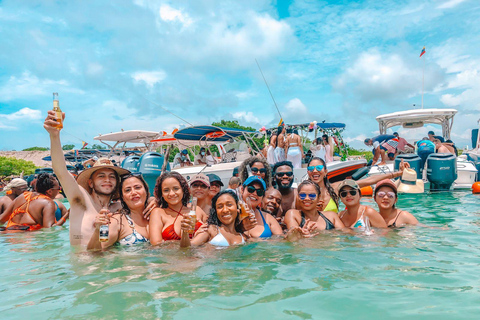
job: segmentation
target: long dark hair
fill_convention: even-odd
[[[266,170],[265,177],[265,181],[267,189],[271,186],[272,172],[272,170],[270,164],[263,158],[262,158],[254,156],[243,161],[239,168],[239,176],[243,185],[244,181],[245,182],[248,177],[248,173],[247,166],[250,166],[250,169],[253,164],[258,162],[263,164],[263,165]]]
[[[176,179],[179,183],[181,187],[183,192],[183,196],[181,201],[183,206],[187,206],[190,198],[190,192],[187,181],[182,175],[174,171],[166,172],[160,175],[157,179],[156,184],[154,190],[154,195],[158,205],[162,208],[167,208],[168,204],[163,197],[162,192],[162,185],[164,181],[168,178],[172,178]]]
[[[145,208],[148,204],[148,201],[150,197],[148,185],[141,175],[142,174],[134,173],[132,174],[128,174],[121,177],[119,188],[120,194],[120,199],[122,207],[122,212],[126,214],[130,214],[130,210],[124,200],[123,195],[123,185],[126,180],[130,178],[135,178],[139,180],[142,184],[146,191],[146,200],[144,206]]]
[[[331,185],[327,177],[327,174],[326,174],[323,180],[325,186],[330,196],[334,201],[338,208],[339,198],[333,187]],[[326,171],[326,164],[324,160],[322,158],[318,157],[312,157],[308,163],[308,166],[310,166],[310,163],[315,160],[317,160],[321,162],[325,169]]]
[[[219,221],[218,216],[216,209],[216,204],[220,196],[227,194],[231,196],[234,200],[236,204],[237,209],[239,205],[239,201],[238,197],[234,191],[227,189],[222,191],[215,195],[212,199],[212,204],[207,222],[210,226],[211,225],[221,226],[221,222]],[[236,231],[241,233],[242,231],[240,226],[239,213],[238,211],[237,214],[235,222],[235,229]]]

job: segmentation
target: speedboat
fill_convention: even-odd
[[[388,128],[398,126],[405,128],[420,128],[427,124],[434,124],[442,126],[442,135],[446,140],[450,139],[454,116],[458,111],[455,109],[415,109],[411,110],[396,112],[382,115],[375,117],[379,124],[379,128],[380,134],[386,134]],[[475,181],[476,176],[478,171],[474,164],[465,156],[456,157],[456,168],[457,178],[453,183],[452,187],[455,189],[470,189]],[[394,161],[387,161],[387,165],[377,166],[372,166],[369,173],[371,175],[394,172]],[[424,174],[423,179],[427,183],[427,170],[423,170]]]

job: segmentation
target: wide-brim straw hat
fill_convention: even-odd
[[[78,185],[82,186],[89,193],[93,192],[88,183],[88,181],[95,172],[101,169],[110,169],[115,171],[118,176],[117,185],[114,194],[114,198],[119,198],[119,192],[118,192],[120,177],[130,173],[130,171],[126,169],[116,166],[114,166],[112,161],[106,158],[99,158],[94,164],[91,168],[87,168],[78,175],[77,180]]]
[[[409,168],[405,168],[403,172],[401,179],[398,180],[397,192],[400,193],[423,193],[424,191],[424,184],[422,180],[421,179],[417,179],[417,174],[415,170]]]

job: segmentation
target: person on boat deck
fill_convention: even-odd
[[[286,134],[286,130],[284,126],[279,126],[277,129],[277,142],[275,150],[275,161],[276,163],[281,162],[286,160],[285,149],[285,144],[286,146],[285,139],[286,139],[285,134]]]
[[[239,167],[240,166],[236,167],[233,169],[232,176],[235,177],[239,177]]]
[[[287,161],[292,162],[294,168],[301,168],[302,160],[305,156],[303,152],[303,147],[300,136],[298,135],[298,131],[296,130],[289,129],[286,140],[286,147]]]
[[[11,203],[0,217],[0,223],[4,223],[8,221],[6,228],[8,230],[16,230],[31,231],[43,228],[49,228],[55,225],[55,211],[56,207],[53,200],[59,191],[59,182],[51,173],[41,173],[38,177],[36,187],[36,191],[32,192],[25,192],[19,196]]]
[[[288,230],[291,230],[295,228],[300,228],[303,235],[310,235],[319,230],[343,229],[345,226],[336,213],[331,211],[323,211],[318,210],[318,202],[321,191],[319,185],[313,182],[314,181],[305,180],[297,187],[297,203],[299,207],[298,209],[290,209],[285,216],[285,222]]]
[[[381,156],[381,162],[377,165],[386,165],[386,150],[389,154],[389,158],[394,157],[396,150],[396,146],[390,145],[389,141],[395,138],[393,135],[381,135],[371,138],[367,138],[364,142],[366,146],[373,146],[372,152],[374,156],[372,160],[372,163],[374,166]]]
[[[188,236],[188,231],[192,229],[191,221],[184,219],[181,224],[182,230],[182,235],[180,243],[180,247],[186,247],[200,245],[208,242],[213,245],[223,247],[245,243],[247,237],[242,232],[240,227],[239,212],[239,200],[236,194],[231,190],[225,190],[218,193],[212,200],[212,207],[207,221],[208,225],[205,231],[199,232],[191,240]]]
[[[4,212],[9,205],[19,196],[28,189],[28,184],[24,179],[18,178],[14,178],[7,184],[3,190],[6,194],[6,195],[0,198],[0,215]]]
[[[205,165],[207,164],[206,153],[206,149],[203,147],[202,147],[197,155],[195,155],[194,161],[194,165]]]
[[[444,138],[441,136],[439,136],[435,135],[434,131],[429,131],[428,134],[428,139],[433,142],[434,142],[435,139],[437,139],[441,141],[442,143],[444,142]]]
[[[421,140],[416,143],[417,149],[417,154],[421,159],[422,163],[421,164],[422,169],[424,167],[427,159],[430,154],[435,153],[436,147],[434,143],[428,138],[423,136],[422,140]]]
[[[454,153],[457,157],[458,155],[458,151],[456,147],[454,142],[451,140],[449,139],[447,140],[442,144],[448,148],[451,147],[451,151],[452,149]]]
[[[321,191],[318,203],[318,209],[321,211],[329,211],[338,212],[339,201],[339,197],[336,191],[342,180],[334,183],[330,183],[328,177],[327,178],[328,173],[324,159],[314,157],[309,161],[307,168],[308,180],[312,181],[318,184]],[[363,187],[370,186],[384,179],[400,177],[402,175],[404,168],[409,168],[409,164],[402,161],[399,166],[399,171],[390,173],[375,175],[356,181],[361,188]]]
[[[325,133],[322,137],[323,143],[325,147],[326,151],[325,158],[325,162],[331,162],[333,161],[334,147],[335,146],[333,137],[330,136],[330,137],[326,134]]]
[[[393,134],[398,141],[397,149],[397,153],[405,153],[406,149],[405,150],[405,146],[407,146],[414,150],[416,148],[411,144],[410,144],[403,138],[399,136],[398,132],[394,132]]]
[[[133,174],[122,176],[120,183],[120,201],[123,208],[114,213],[109,212],[108,209],[101,209],[95,220],[95,230],[88,244],[87,249],[92,250],[99,250],[107,248],[115,244],[126,245],[131,245],[149,242],[149,222],[143,213],[148,204],[148,200],[150,196],[148,186],[141,174]],[[99,242],[99,235],[100,225],[109,224],[109,237],[107,242]]]
[[[210,212],[211,206],[211,198],[209,197],[210,183],[209,178],[204,174],[196,174],[189,180],[190,192],[191,196],[197,198],[197,205],[206,213]]]
[[[325,160],[326,156],[326,150],[322,137],[319,137],[314,140],[314,141],[310,146],[310,150],[312,151],[312,155],[313,157],[317,157],[322,159]]]
[[[91,168],[88,168],[79,174],[76,180],[67,170],[60,139],[60,134],[61,130],[57,129],[58,124],[55,111],[50,110],[44,123],[44,127],[50,136],[51,147],[52,167],[63,188],[70,203],[70,213],[69,217],[70,221],[70,241],[71,245],[82,245],[87,246],[95,229],[94,224],[95,219],[101,209],[107,208],[111,212],[115,212],[121,208],[121,204],[117,201],[112,201],[119,198],[119,176],[129,173],[129,171],[119,167],[113,166],[110,160],[103,158],[98,159]],[[147,212],[155,206],[155,201],[151,201],[146,211]]]
[[[193,165],[190,160],[189,156],[188,151],[189,150],[185,149],[175,155],[173,163],[173,168],[178,167],[192,166]]]
[[[166,172],[159,176],[156,182],[154,193],[155,198],[159,207],[153,210],[150,217],[149,224],[150,241],[153,246],[164,241],[177,240],[181,240],[181,223],[184,218],[188,219],[190,193],[187,181],[182,175],[177,172]],[[197,206],[196,209],[196,220],[195,231],[207,221],[207,216],[203,210]]]
[[[221,179],[218,175],[214,174],[207,174],[208,179],[209,177],[210,187],[208,195],[211,203],[211,201],[215,195],[221,191],[221,189],[224,185]]]
[[[276,185],[282,196],[281,209],[282,212],[285,213],[289,210],[295,207],[296,189],[292,187],[294,181],[293,168],[293,164],[289,161],[284,161],[276,163],[273,169]]]
[[[374,199],[378,206],[380,214],[389,228],[401,227],[408,224],[413,225],[417,225],[418,221],[412,214],[406,211],[401,210],[395,207],[396,203],[398,199],[397,194],[397,188],[396,184],[389,179],[384,179],[376,184],[374,194]]]
[[[386,228],[387,226],[384,220],[380,214],[372,208],[364,205],[360,204],[361,195],[360,188],[356,182],[350,179],[346,179],[340,183],[338,191],[341,200],[346,207],[347,208],[339,213],[339,217],[345,226],[351,228],[366,228],[366,220],[367,216],[372,227],[382,228]]]
[[[447,146],[442,143],[439,139],[434,139],[433,143],[435,144],[437,154],[438,153],[446,153],[455,154],[455,153],[454,149],[450,146],[447,147]]]
[[[243,184],[249,176],[254,175],[259,177],[263,179],[266,185],[267,189],[271,187],[271,178],[272,174],[271,171],[271,167],[265,159],[260,157],[252,156],[243,161],[241,165],[240,164],[239,176]]]
[[[254,210],[256,223],[254,227],[250,229],[244,225],[245,234],[253,238],[268,238],[274,235],[282,235],[283,233],[282,228],[274,217],[268,213],[261,211],[261,207],[266,188],[265,181],[257,176],[251,176],[243,183],[242,196],[243,201],[247,204],[248,207]]]
[[[277,145],[277,131],[273,129],[272,134],[269,140],[269,143],[267,151],[267,161],[270,165],[274,165],[276,161],[275,154],[275,149]]]

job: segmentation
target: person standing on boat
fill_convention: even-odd
[[[270,165],[274,165],[276,161],[275,156],[275,149],[277,145],[277,134],[275,130],[272,133],[272,134],[269,141],[269,145],[267,151],[267,161]]]
[[[4,212],[11,203],[19,196],[28,189],[28,184],[24,179],[18,178],[14,178],[7,184],[3,190],[4,191],[6,192],[6,195],[0,198],[0,215]]]
[[[275,151],[275,161],[276,163],[281,162],[286,160],[285,153],[285,136],[286,130],[284,126],[279,126],[277,130],[278,135],[277,136],[277,141]]]
[[[394,132],[393,134],[398,141],[397,149],[397,153],[405,153],[406,149],[405,150],[405,146],[407,146],[413,149],[414,151],[415,147],[407,142],[405,138],[399,137],[399,136],[398,132]]]
[[[429,131],[428,134],[428,139],[433,142],[434,142],[435,139],[437,139],[441,141],[442,143],[444,142],[444,138],[441,136],[439,136],[435,135],[434,131]]]
[[[206,151],[204,147],[203,147],[201,148],[200,148],[199,152],[196,156],[195,154],[194,162],[194,165],[206,165],[207,163],[206,155]]]
[[[331,162],[333,161],[334,147],[335,146],[334,143],[333,137],[330,136],[330,137],[326,134],[325,133],[322,137],[323,143],[325,147],[326,154],[325,155],[325,162]]]
[[[178,167],[191,166],[193,165],[190,160],[189,156],[188,151],[189,150],[185,149],[175,155],[173,163],[173,168]]]
[[[284,161],[275,164],[273,170],[277,188],[280,192],[282,196],[281,206],[281,210],[284,214],[289,210],[295,207],[296,189],[292,187],[294,181],[293,164],[289,161]]]
[[[448,153],[456,155],[454,150],[453,147],[449,146],[448,147],[438,139],[434,139],[433,143],[435,144],[437,153]]]
[[[317,137],[311,145],[310,148],[311,152],[312,150],[312,155],[313,157],[317,157],[322,159],[325,160],[326,156],[326,149],[322,137]]]
[[[374,156],[372,160],[372,165],[375,165],[381,156],[381,162],[377,165],[386,165],[386,151],[387,151],[394,156],[396,149],[392,146],[394,153],[389,147],[388,141],[395,139],[396,136],[384,134],[386,135],[381,135],[371,138],[367,138],[364,142],[366,146],[373,146],[372,152]]]
[[[119,198],[118,188],[121,175],[131,173],[127,170],[113,165],[111,161],[105,158],[101,158],[96,161],[92,167],[87,169],[80,173],[76,180],[68,171],[66,165],[60,139],[60,130],[56,128],[58,124],[55,111],[50,110],[44,123],[44,127],[50,136],[51,147],[52,167],[70,203],[70,244],[87,246],[95,230],[94,223],[96,217],[101,209],[107,209],[111,212],[115,212],[121,208],[121,204],[115,200]]]
[[[304,157],[302,142],[297,130],[290,129],[291,133],[287,137],[286,141],[287,157],[287,161],[289,161],[293,164],[293,168],[301,168],[302,160]]]

